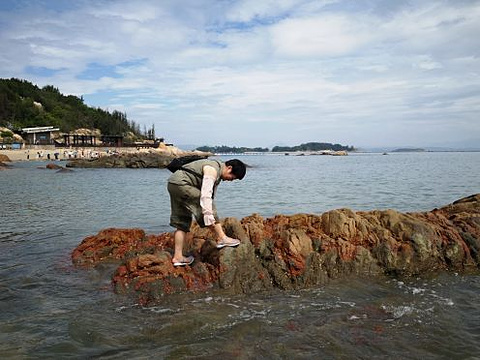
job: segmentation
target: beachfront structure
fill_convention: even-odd
[[[102,135],[99,137],[95,135],[91,134],[64,134],[63,137],[65,146],[81,147],[98,146],[110,146],[119,147],[123,146],[123,135]]]
[[[97,146],[96,137],[97,136],[91,135],[69,134],[65,134],[63,135],[64,141],[64,146],[82,147],[91,146]]]
[[[107,146],[122,147],[123,145],[123,139],[124,137],[120,135],[102,135],[101,138],[102,143]]]
[[[43,127],[22,128],[22,133],[23,137],[27,144],[34,145],[49,145],[53,144],[54,133],[59,132],[60,128],[55,128],[52,126],[46,126]]]

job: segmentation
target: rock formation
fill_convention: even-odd
[[[206,158],[213,154],[194,151],[184,151],[174,147],[168,147],[161,143],[162,146],[157,149],[139,150],[139,151],[108,155],[92,159],[76,159],[67,163],[66,167],[87,168],[164,168],[175,158],[180,156],[195,155],[203,156]]]
[[[326,284],[329,280],[350,275],[374,275],[385,274],[399,276],[415,275],[440,270],[463,271],[479,270],[480,265],[480,193],[459,200],[442,208],[427,212],[411,213],[402,213],[392,210],[357,212],[347,209],[333,210],[320,215],[298,214],[289,216],[281,215],[265,219],[255,214],[239,220],[232,218],[223,219],[223,224],[227,234],[243,241],[239,247],[216,250],[211,232],[194,224],[186,242],[186,252],[195,256],[195,263],[183,268],[174,268],[171,262],[173,245],[172,234],[148,235],[141,229],[108,229],[100,231],[97,235],[85,238],[72,254],[73,263],[78,266],[94,266],[106,262],[116,262],[118,266],[111,278],[116,292],[136,294],[142,303],[151,303],[167,294],[189,291],[205,291],[211,289],[224,289],[237,293],[247,293],[275,288],[294,289]]]
[[[11,162],[10,158],[6,155],[2,154],[0,154],[0,162]]]
[[[8,165],[4,162],[9,162],[11,161],[9,157],[7,155],[1,154],[0,155],[0,170],[4,170],[4,169],[8,168]]]
[[[73,172],[73,170],[59,165],[54,163],[50,163],[45,166],[45,169],[54,170],[58,170],[55,172],[60,173],[68,173]],[[44,168],[42,167],[38,167],[42,169]]]

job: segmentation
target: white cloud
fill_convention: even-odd
[[[159,8],[146,1],[136,1],[134,2],[121,1],[105,3],[103,7],[100,7],[96,4],[92,4],[92,6],[87,9],[86,13],[90,15],[107,21],[111,20],[118,21],[125,20],[138,22],[142,23],[154,20],[160,17],[165,17],[166,15],[161,13]]]
[[[441,69],[443,66],[438,62],[432,60],[431,56],[421,55],[423,56],[419,56],[417,61],[415,61],[413,65],[419,68],[424,70],[428,70]]]
[[[312,57],[334,57],[352,54],[370,40],[373,36],[363,29],[360,22],[356,22],[354,19],[342,16],[330,15],[285,20],[272,27],[272,41],[274,45],[276,53],[282,56],[299,58]]]

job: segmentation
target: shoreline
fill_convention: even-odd
[[[0,150],[0,155],[5,155],[9,158],[11,162],[26,161],[51,161],[72,160],[78,158],[84,158],[89,159],[89,158],[105,156],[115,153],[121,153],[116,150],[107,150],[98,148],[44,148],[40,148],[30,149]],[[133,151],[121,151],[124,153]],[[54,157],[56,153],[58,157]]]
[[[63,157],[63,153],[67,148],[62,148],[60,149],[32,149],[0,150],[0,155],[4,155],[8,157],[11,162],[26,161],[54,161],[55,159],[54,153],[58,152],[60,155],[58,160],[68,159]],[[42,157],[39,157],[37,152],[42,152]],[[47,157],[50,156],[50,158]]]
[[[173,157],[191,154],[191,151],[185,151],[173,146],[162,146],[158,148],[112,147],[98,147],[78,148],[64,147],[60,148],[48,147],[38,147],[26,149],[4,149],[0,150],[0,155],[4,155],[8,157],[11,162],[28,161],[66,161],[78,159],[94,159],[111,155],[156,153]]]

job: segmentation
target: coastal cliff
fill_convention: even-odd
[[[236,293],[249,293],[276,288],[285,289],[297,289],[327,284],[331,279],[354,275],[381,275],[408,276],[437,271],[476,271],[480,266],[480,193],[459,200],[444,207],[427,212],[401,213],[393,210],[353,211],[349,209],[332,210],[318,215],[309,214],[281,215],[266,219],[256,214],[241,219],[227,218],[222,221],[227,234],[243,241],[239,247],[217,250],[211,232],[194,224],[185,244],[186,252],[195,256],[193,265],[175,269],[171,263],[173,244],[172,233],[148,235],[141,229],[106,229],[84,239],[72,253],[72,260],[75,265],[88,267],[114,262],[117,267],[112,276],[112,283],[116,292],[134,294],[142,304],[152,303],[168,294],[190,291],[199,292],[216,289],[222,289]]]

